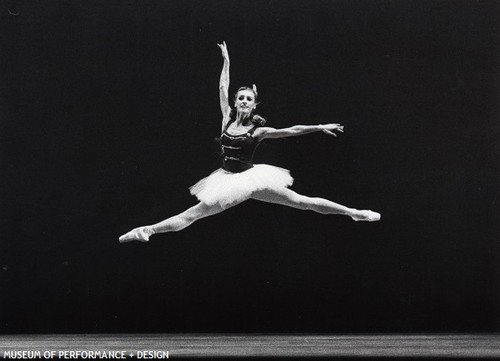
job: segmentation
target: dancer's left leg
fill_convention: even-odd
[[[182,230],[198,220],[209,216],[217,214],[239,203],[238,201],[228,206],[224,207],[218,204],[210,205],[201,202],[194,206],[177,215],[173,216],[153,225],[138,227],[118,238],[121,243],[133,241],[137,241],[148,242],[150,236],[157,233],[174,232]]]
[[[315,197],[310,197],[299,194],[287,188],[278,191],[270,190],[264,190],[255,192],[251,198],[262,201],[284,205],[303,210],[311,210],[323,214],[333,214],[346,215],[357,221],[378,221],[381,217],[379,213],[368,210],[359,210],[347,207],[323,198]]]

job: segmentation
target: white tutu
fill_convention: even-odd
[[[265,164],[256,164],[252,168],[240,173],[232,173],[222,169],[218,169],[189,188],[191,194],[195,196],[201,201],[209,205],[213,205],[218,203],[224,208],[235,202],[248,199],[254,191],[267,189],[276,190],[285,188],[291,186],[293,182],[293,178],[290,174],[289,170],[278,167]]]

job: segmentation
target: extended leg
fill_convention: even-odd
[[[149,241],[150,236],[157,233],[172,232],[179,231],[187,227],[196,221],[205,217],[213,215],[221,212],[226,208],[223,208],[218,204],[210,206],[201,202],[196,205],[179,214],[152,225],[139,227],[121,236],[118,240],[122,243],[133,241],[135,240],[145,242]]]
[[[323,198],[315,197],[310,197],[299,194],[289,189],[285,189],[278,191],[265,190],[256,192],[252,195],[252,198],[257,200],[284,205],[303,210],[311,210],[323,214],[336,214],[349,216],[356,221],[376,221],[380,220],[380,214],[378,213],[367,210],[359,210],[341,205]]]

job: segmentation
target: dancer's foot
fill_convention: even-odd
[[[354,221],[366,221],[370,222],[379,221],[381,218],[381,214],[370,210],[355,210],[351,217]]]
[[[152,234],[151,228],[147,227],[138,227],[123,235],[119,237],[119,241],[120,243],[124,243],[133,241],[148,242],[149,238]]]

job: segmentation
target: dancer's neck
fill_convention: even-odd
[[[245,126],[249,124],[251,118],[251,114],[249,114],[237,113],[235,123],[236,121],[236,125],[241,126]]]

